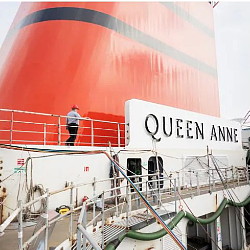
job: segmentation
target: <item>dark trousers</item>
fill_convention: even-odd
[[[70,146],[74,146],[74,143],[77,136],[78,129],[78,125],[75,123],[70,123],[69,125],[68,123],[68,128],[67,128],[69,132],[70,136],[67,140],[66,143],[66,145]]]

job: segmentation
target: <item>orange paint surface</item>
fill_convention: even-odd
[[[111,120],[124,122],[124,104],[126,100],[135,98],[211,115],[219,116],[219,101],[217,77],[189,65],[181,60],[178,60],[157,51],[114,31],[98,25],[76,21],[60,20],[55,20],[31,24],[15,31],[8,36],[0,53],[0,108],[15,109],[66,115],[72,104],[76,103],[80,108],[80,115],[98,119]],[[44,3],[23,3],[12,26],[12,29],[28,14],[41,9],[64,6],[86,8],[100,11],[111,15],[176,49],[216,69],[214,38],[210,37],[193,25],[158,3]],[[195,11],[196,17],[200,7],[207,10],[203,23],[207,24],[213,13],[210,4],[200,3]],[[185,3],[186,10],[189,3]],[[192,3],[191,10],[195,8]]]

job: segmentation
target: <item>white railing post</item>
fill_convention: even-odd
[[[11,113],[11,117],[10,132],[10,144],[12,144],[13,140],[13,134],[14,120],[14,111],[12,111]]]
[[[118,188],[116,184],[117,184],[117,178],[115,170],[115,167],[113,165],[112,163],[113,178],[114,179],[110,181],[112,182],[113,180],[114,184],[112,188],[114,188],[114,192],[113,193],[115,196],[115,203],[116,211],[115,213],[117,217],[119,216],[118,201]]]
[[[44,132],[44,139],[43,137],[44,143],[45,146],[46,144],[46,137],[47,129],[47,125],[48,124],[44,123],[44,129],[43,134]]]
[[[46,225],[45,232],[44,247],[45,250],[49,249],[48,248],[48,244],[49,228],[49,217],[48,213],[49,199],[49,190],[47,187],[46,191],[47,197],[46,195],[46,200],[45,215],[45,227]]]
[[[196,172],[196,178],[197,192],[198,196],[200,194],[200,190],[199,179],[199,174],[200,173]],[[210,186],[209,184],[209,188],[210,190]]]
[[[105,210],[104,212],[105,207],[104,192],[102,194],[102,249],[104,249],[104,232],[105,218]]]
[[[81,249],[82,241],[81,243],[82,239],[82,235],[81,230],[79,230],[78,226],[77,228],[77,250],[81,250],[82,248]]]
[[[91,120],[91,146],[94,146],[94,122],[95,121]]]
[[[72,181],[71,183],[70,194],[70,212],[71,210],[70,217],[70,225],[69,229],[70,231],[69,233],[70,237],[70,241],[73,241],[74,236],[73,229],[73,211],[74,207],[73,200],[73,190],[74,186]]]
[[[176,184],[177,186],[176,177],[174,180],[174,195],[175,199],[174,197],[175,201],[175,211],[177,214],[177,189]],[[170,182],[171,184],[171,180],[170,178]]]
[[[237,184],[239,187],[240,181],[239,170],[238,167],[236,172],[237,174]]]
[[[126,192],[126,203],[127,207],[126,212],[126,228],[128,228],[128,224],[129,210],[129,192],[130,186],[128,182],[127,181]]]
[[[234,171],[233,166],[232,169],[232,178],[231,176],[233,183],[233,188],[235,188],[235,184]]]
[[[82,226],[85,230],[86,228],[86,204],[84,201],[82,207],[78,220],[77,225],[77,241],[76,246],[77,244],[77,250],[85,250],[86,248],[86,237],[79,228],[79,226]]]
[[[190,186],[192,190],[192,171],[190,169]]]
[[[96,193],[96,179],[94,176],[92,185],[93,189],[93,198],[94,196],[93,203],[93,220],[95,218],[96,214],[96,197],[95,199]],[[96,223],[97,222],[93,221],[93,225],[96,225]]]
[[[20,210],[19,214],[18,215],[18,249],[20,250],[24,249],[22,248],[23,244],[23,220],[22,222],[23,213],[22,202],[20,199],[18,202],[18,207]]]
[[[58,120],[58,145],[61,145],[61,118],[59,115]]]
[[[226,183],[226,187],[228,187],[228,178],[227,167],[225,170],[225,177]]]
[[[119,148],[121,144],[120,137],[120,124],[118,122],[118,146]]]
[[[177,188],[178,192],[181,192],[181,188],[180,177],[180,172],[177,172],[177,181],[178,183]]]
[[[146,200],[148,200],[148,180],[146,180]],[[148,210],[148,206],[146,209],[146,219],[148,222],[149,211]]]
[[[87,214],[86,203],[84,206],[84,211],[82,221],[82,225],[84,229],[86,229],[87,219]],[[82,242],[83,247],[82,250],[85,250],[86,248],[86,237],[83,237]]]
[[[247,166],[246,168],[246,172],[245,170],[246,176],[246,180],[248,184],[249,182],[249,170]]]
[[[213,191],[215,191],[215,178],[214,169],[212,169],[212,173],[213,183]]]

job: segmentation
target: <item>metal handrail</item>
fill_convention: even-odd
[[[9,138],[0,140],[11,144],[16,143],[36,143],[45,145],[49,143],[60,145],[62,144],[62,137],[69,134],[62,131],[67,125],[61,123],[61,118],[75,118],[70,116],[52,114],[36,112],[18,110],[6,109],[0,109],[0,112],[11,112],[11,120],[0,120],[0,123],[10,123],[10,129],[3,129],[2,130],[0,126],[0,132],[7,133],[5,132],[10,132]],[[92,119],[87,117],[81,117],[78,121],[86,121],[90,122],[90,126],[79,126],[77,131],[83,131],[83,133],[79,133],[75,135],[85,139],[90,138],[90,142],[76,142],[76,145],[89,145],[93,146],[98,145],[102,145],[107,146],[109,142],[108,141],[109,137],[113,145],[121,146],[125,146],[125,133],[126,129],[123,127],[128,124],[113,121],[109,121],[96,119]],[[50,117],[54,117],[58,119],[56,123],[35,122],[22,120],[14,120],[14,113],[28,114],[33,115]],[[33,125],[42,126],[41,129],[31,130],[15,129],[18,124],[29,124]],[[100,127],[100,123],[104,124],[112,124],[117,126],[117,128]],[[29,137],[31,133],[37,136],[37,140],[31,140],[25,139]],[[54,135],[58,137],[54,140],[48,140],[47,135],[53,136]],[[86,135],[84,131],[86,129],[90,129],[90,134]],[[43,136],[43,141],[38,139],[40,135]],[[17,133],[19,134],[18,139],[13,135]],[[52,129],[57,129],[57,132],[51,132]],[[100,132],[95,133],[97,131],[101,131],[101,135]],[[23,138],[20,139],[20,134]],[[115,134],[109,134],[110,133],[117,133]]]
[[[53,117],[70,118],[76,118],[74,117],[62,115],[52,114],[36,112],[26,111],[19,110],[5,109],[0,109],[0,111],[9,112],[21,113],[37,115],[41,115]],[[120,124],[126,125],[126,123],[122,123],[110,121],[96,119],[92,119],[87,117],[82,117],[78,119],[81,120],[87,120],[91,121],[107,123]]]
[[[65,188],[59,190],[55,190],[50,193],[48,189],[45,194],[36,198],[33,200],[25,204],[23,204],[13,211],[13,212],[5,221],[0,227],[0,236],[6,228],[15,218],[17,216],[26,208],[29,207],[35,203],[45,199],[47,203],[51,196],[70,190],[71,210],[65,214],[59,217],[47,222],[47,226],[43,226],[36,234],[31,237],[28,241],[21,244],[22,249],[30,243],[41,233],[48,229],[52,224],[65,217],[83,208],[84,207],[80,206],[73,208],[73,190],[83,186],[90,185],[94,190],[94,186],[99,183],[108,182],[114,181],[114,177],[105,179],[94,181],[96,180],[86,183],[81,183],[75,184],[71,183],[71,185]],[[169,182],[171,191],[169,192],[172,197],[176,197],[176,191],[181,192],[181,188],[180,183],[177,179],[181,177],[173,177],[163,176],[163,178],[152,180],[143,179],[149,177],[158,177],[157,173],[152,174],[138,175],[128,176],[131,178],[135,177],[139,177],[139,181],[134,184],[138,185],[143,184],[147,186],[151,183],[156,183],[162,180],[166,186],[166,181]],[[124,185],[121,185],[117,187],[106,190],[102,192],[103,202],[111,199],[118,195],[117,192],[113,192],[113,195],[111,195],[112,191],[125,189],[129,188],[128,192],[119,195],[127,197],[124,202],[136,200],[139,198],[130,199],[126,196],[136,195],[136,191],[131,191],[129,182]],[[240,175],[243,174],[243,179],[248,181],[247,175],[248,177],[247,169],[244,167],[231,167],[227,168],[223,168],[223,171],[236,171],[236,175],[229,176],[227,181],[234,181],[239,185],[241,180]],[[84,227],[88,226],[95,223],[98,218],[101,215],[111,210],[116,208],[116,204],[112,207],[107,209],[103,208],[101,213],[96,215],[93,212],[93,218],[87,225],[85,222],[85,225],[81,224]],[[95,205],[97,200],[101,193],[92,196],[85,201],[85,206]],[[190,183],[188,187],[196,188],[193,190],[199,194],[200,190],[200,183],[198,180],[197,183]],[[157,191],[158,189],[156,186],[155,188],[147,189],[141,192],[146,192],[146,196],[148,196],[147,192]],[[207,172],[203,169],[197,169],[193,171],[197,177],[200,177],[196,174],[202,171]],[[186,170],[180,172],[183,176],[191,171]],[[86,232],[80,227],[77,228],[84,234],[87,238]],[[213,183],[208,183],[207,179],[207,185],[212,185],[213,187],[216,179],[211,180]],[[167,193],[166,189],[160,189],[160,193]],[[116,180],[124,180],[124,177],[116,177]],[[70,220],[71,226],[73,222],[73,219],[71,216]],[[117,204],[117,208],[118,207],[122,206],[122,203]],[[47,215],[45,217],[47,221],[48,217],[48,211],[46,211]],[[110,195],[105,196],[106,193],[110,193]],[[177,182],[177,188],[175,186]],[[157,195],[157,192],[154,193]],[[158,197],[161,199],[161,196]],[[217,180],[221,181],[220,179]]]

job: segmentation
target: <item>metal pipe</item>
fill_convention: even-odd
[[[74,207],[73,202],[73,190],[74,186],[73,182],[71,182],[70,197],[70,212],[71,210],[70,217],[70,222],[69,233],[69,237],[70,241],[73,241],[74,236],[73,231],[73,211]]]
[[[114,181],[113,179],[114,183],[114,187],[115,199],[116,215],[117,216],[119,216],[119,212],[118,208],[117,204],[118,206],[118,188],[116,184],[117,182],[117,178],[115,169],[112,163],[112,170],[114,174]]]
[[[23,240],[23,220],[22,222],[23,218],[22,219],[23,215],[22,206],[22,202],[20,199],[18,202],[18,207],[20,210],[19,214],[18,215],[18,249],[22,250]]]
[[[118,147],[120,147],[120,124],[118,122],[117,126],[118,124],[118,132],[117,130],[118,134]]]
[[[172,230],[184,217],[196,223],[207,224],[211,223],[217,219],[221,214],[224,209],[227,205],[238,207],[242,207],[245,206],[250,203],[250,196],[243,201],[238,203],[224,198],[217,210],[213,213],[213,215],[208,218],[203,219],[201,218],[196,217],[192,214],[188,212],[182,210],[168,223],[168,227]],[[167,234],[167,232],[163,229],[150,233],[143,233],[132,230],[131,230],[124,234],[119,238],[119,243],[126,237],[138,240],[147,241],[155,240],[161,238]],[[104,249],[107,250],[112,250],[116,249],[119,245],[111,243]]]
[[[12,112],[21,113],[30,114],[46,116],[58,117],[65,118],[73,118],[75,117],[69,116],[60,115],[44,113],[36,112],[24,111],[20,110],[4,109],[0,109],[0,111],[8,112]],[[104,120],[93,119],[82,117],[81,120],[91,120],[99,122],[107,123],[111,123],[116,124],[119,122],[108,121]],[[118,123],[120,124],[127,125],[126,123]]]
[[[212,173],[213,181],[213,191],[215,191],[215,180],[214,169],[212,169]]]
[[[82,225],[86,230],[86,203],[84,202],[82,206],[82,207],[79,218],[78,217],[77,228],[77,250],[87,249],[86,248],[86,237],[84,236],[82,240],[82,234],[78,227],[78,225]],[[80,246],[83,245],[83,248]]]
[[[126,191],[126,203],[127,207],[126,212],[126,228],[128,228],[129,224],[128,224],[129,210],[128,198],[129,190],[130,187],[128,183],[127,182]]]
[[[46,123],[44,123],[44,145],[46,145]]]
[[[196,172],[196,176],[197,184],[196,182],[197,188],[197,193],[199,196],[200,192],[199,179],[199,175],[198,172]]]
[[[83,211],[83,216],[81,222],[84,229],[86,229],[87,221],[87,217],[86,204],[84,204]],[[82,241],[83,249],[84,250],[86,249],[86,237],[84,237]]]
[[[28,207],[37,202],[47,197],[49,194],[45,193],[45,194],[39,197],[38,197],[31,201],[25,204],[23,204],[23,208],[24,208]]]
[[[11,117],[10,132],[10,144],[12,144],[13,138],[13,133],[14,119],[14,111],[12,111],[11,113]]]
[[[158,191],[157,189],[158,196],[158,198],[157,201],[159,207],[161,203],[160,186],[160,171],[159,164],[159,160],[157,152],[155,152],[156,158],[157,175],[158,183],[157,181],[157,185]]]
[[[95,250],[101,250],[101,249],[100,247],[92,237],[93,236],[90,236],[88,232],[84,229],[82,225],[78,225],[78,229],[80,230],[83,235],[84,233],[84,235],[88,240],[92,246]]]
[[[94,146],[94,122],[95,121],[91,120],[91,146]]]
[[[19,213],[20,212],[20,208],[17,208],[17,209],[13,211],[13,212],[0,226],[0,234],[4,232],[4,231],[7,227],[16,217]]]
[[[81,231],[78,227],[77,225],[77,250],[81,250],[81,241],[82,235]]]
[[[30,237],[25,243],[24,241],[23,248],[25,249],[30,245],[32,241],[36,239],[40,234],[41,233],[46,229],[46,226],[45,225],[41,227],[37,232],[32,235],[32,237]]]
[[[93,189],[93,197],[97,196],[96,195],[96,178],[94,177],[92,185]],[[96,200],[97,199],[93,198],[94,203],[93,206],[93,220],[96,216]],[[95,224],[94,222],[93,224]]]
[[[105,206],[104,201],[105,203],[104,196],[104,191],[102,194],[102,249],[104,249],[104,233],[105,219],[105,212],[104,214],[105,210],[104,212]]]
[[[148,200],[148,181],[146,181],[146,200]],[[146,209],[146,219],[148,222],[149,211],[148,210],[148,206]]]
[[[177,192],[176,183],[176,179],[174,179],[174,190],[175,204],[175,212],[177,212]],[[171,182],[170,181],[170,183],[171,183]]]
[[[47,187],[46,192],[47,195],[46,200],[45,215],[45,234],[44,245],[44,249],[47,250],[48,248],[48,244],[49,228],[49,217],[48,213],[49,201],[49,190]]]
[[[59,115],[58,120],[58,145],[61,145],[61,118]]]

